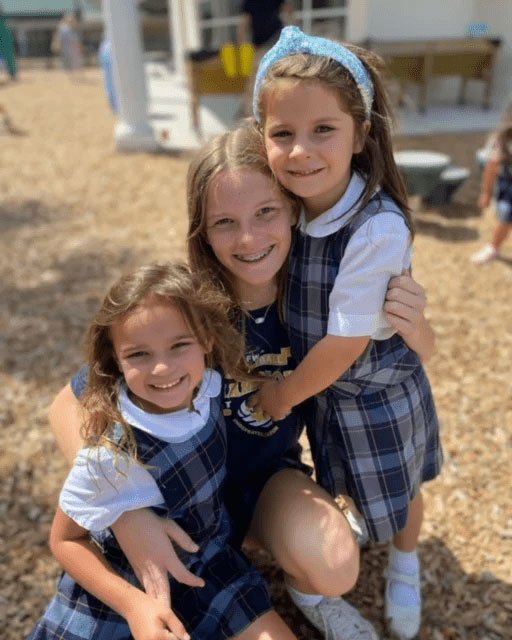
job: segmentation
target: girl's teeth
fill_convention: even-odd
[[[165,385],[161,385],[153,384],[152,386],[158,389],[164,390],[172,388],[178,384],[181,380],[181,377],[180,379],[172,383]]]
[[[320,170],[318,169],[314,169],[316,170],[306,171],[291,171],[292,174],[300,176],[306,176],[314,174],[318,172]]]
[[[271,248],[270,246],[270,248],[264,251],[263,252],[253,256],[235,256],[239,259],[246,262],[254,262],[259,260],[266,256],[270,252]]]

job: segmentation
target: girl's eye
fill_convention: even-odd
[[[134,359],[143,357],[147,355],[147,352],[143,351],[138,351],[126,355],[125,358],[128,359]]]
[[[320,133],[329,132],[334,130],[334,127],[332,127],[328,125],[320,125],[316,127],[316,132]]]
[[[277,208],[273,207],[267,206],[269,207],[262,207],[258,212],[259,214],[263,214],[263,215],[272,213],[277,210],[275,209]]]
[[[285,138],[289,136],[291,136],[291,132],[287,130],[281,130],[273,133],[272,133],[270,137],[273,138]]]
[[[191,344],[193,343],[189,342],[179,342],[172,345],[171,349],[175,350],[179,349],[183,349],[187,347]]]
[[[210,226],[215,227],[223,227],[227,226],[233,222],[232,219],[226,218],[221,218],[223,219],[218,219]]]

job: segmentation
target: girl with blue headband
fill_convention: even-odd
[[[382,311],[389,279],[410,267],[413,232],[406,191],[394,161],[389,124],[391,111],[376,67],[377,57],[360,49],[306,35],[295,27],[284,28],[279,41],[262,60],[255,80],[254,111],[264,137],[269,164],[280,185],[302,200],[302,208],[291,253],[285,304],[285,316],[294,356],[301,364],[284,380],[265,383],[253,405],[277,420],[299,405],[303,405],[318,481],[331,495],[348,494],[362,515],[372,540],[391,540],[384,609],[392,631],[402,639],[416,636],[421,621],[420,568],[416,550],[423,514],[421,484],[438,476],[442,462],[438,420],[429,383],[419,358],[393,329]],[[312,622],[322,629],[323,622],[317,608],[309,608],[303,593],[294,596]]]

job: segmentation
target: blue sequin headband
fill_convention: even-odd
[[[367,70],[357,56],[340,44],[324,38],[311,36],[304,33],[297,27],[291,26],[283,28],[278,42],[264,55],[257,72],[253,97],[253,111],[257,121],[261,123],[261,115],[258,108],[259,96],[262,83],[272,65],[279,60],[287,57],[296,53],[306,53],[334,59],[350,73],[354,80],[360,93],[365,109],[366,118],[370,121],[374,92],[374,88]]]

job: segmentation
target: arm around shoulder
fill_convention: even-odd
[[[70,384],[67,384],[57,395],[50,406],[49,415],[49,420],[50,426],[55,435],[59,447],[69,465],[71,465],[77,453],[83,446],[83,440],[81,436],[81,429],[83,421],[83,410],[80,403],[72,391]]]
[[[410,348],[418,353],[423,363],[427,362],[435,351],[435,334],[424,314],[427,302],[425,289],[411,277],[408,271],[404,270],[401,276],[393,277],[389,283],[385,303],[383,308],[388,321],[392,326],[402,337]]]

